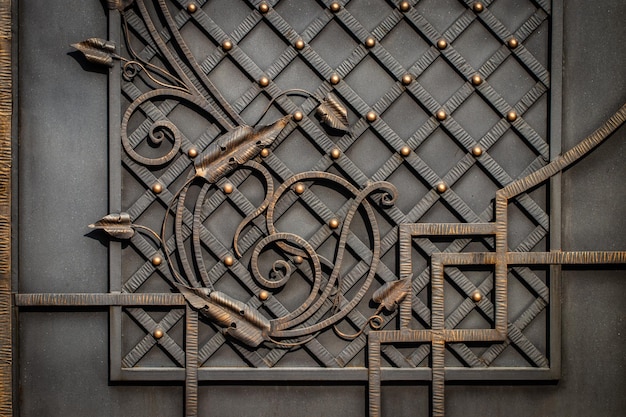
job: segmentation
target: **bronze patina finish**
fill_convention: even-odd
[[[410,9],[411,6],[409,2],[407,1],[402,1],[399,3],[399,7],[401,11],[406,12]]]
[[[413,79],[412,75],[408,74],[404,74],[406,75],[403,75],[401,80],[404,85],[410,85],[413,80]]]
[[[446,119],[447,118],[447,114],[446,114],[445,110],[441,109],[442,110],[437,111],[436,116],[439,121],[442,121]]]
[[[437,42],[437,47],[441,50],[443,50],[447,48],[448,44],[448,42],[444,39],[439,39]]]
[[[484,9],[484,5],[480,2],[475,2],[472,7],[475,12],[478,13],[482,12]]]
[[[517,39],[515,38],[510,38],[507,42],[508,46],[513,49],[517,48],[518,44],[519,44]]]
[[[472,80],[472,84],[476,86],[481,85],[483,81],[482,77],[479,75],[477,74],[473,76],[471,80]]]
[[[232,41],[228,40],[226,40],[222,43],[222,47],[224,51],[229,51],[233,48],[233,44]]]

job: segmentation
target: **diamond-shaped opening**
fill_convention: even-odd
[[[501,137],[498,140],[488,151],[491,157],[514,179],[518,177],[536,158],[536,155],[515,132],[509,130]],[[511,150],[515,150],[513,153]]]
[[[215,290],[220,291],[227,295],[231,298],[245,303],[249,300],[253,293],[251,290],[246,287],[244,283],[235,276],[234,272],[229,270],[223,275],[221,279],[214,284]]]
[[[239,46],[252,60],[261,70],[266,71],[280,56],[286,50],[286,43],[266,24],[260,21],[255,28],[251,30],[239,44]]]
[[[457,163],[461,159],[465,156],[466,151],[460,148],[453,139],[440,128],[432,133],[428,139],[418,147],[416,151],[423,161],[427,163],[430,168],[441,178],[450,171]]]
[[[266,192],[266,182],[264,177],[259,172],[255,171],[250,171],[251,173],[241,184],[237,186],[237,190],[243,194],[249,201],[253,207],[258,207],[262,203],[265,198]]]
[[[480,69],[493,55],[501,46],[501,42],[497,39],[477,20],[476,20],[465,30],[461,34],[454,42],[454,47],[465,59],[470,66],[476,70]]]
[[[370,179],[379,169],[393,154],[386,145],[375,133],[367,129],[350,148],[346,150],[345,155],[349,157],[354,164],[359,167],[364,174]]]
[[[457,108],[453,115],[454,119],[462,126],[464,130],[468,133],[478,142],[501,118],[493,110],[478,94],[474,93]]]
[[[523,115],[524,120],[545,140],[548,136],[548,94],[544,93]]]
[[[320,79],[300,57],[296,57],[275,79],[274,81],[282,90],[293,89],[303,89],[311,92],[316,91],[321,83]]]
[[[530,17],[534,14],[537,9],[531,0],[499,0],[489,5],[489,10],[510,32],[514,32]]]
[[[354,51],[358,44],[340,25],[333,20],[310,42],[310,46],[315,49],[315,52],[332,68],[337,68]]]
[[[306,28],[310,26],[316,18],[322,14],[324,9],[315,2],[313,1],[291,0],[282,0],[275,6],[274,10],[278,12],[281,16],[291,27],[295,32],[300,33],[304,32]]]
[[[398,197],[394,206],[398,208],[405,214],[409,213],[422,198],[428,193],[429,189],[415,175],[405,164],[401,164],[386,180],[395,185],[399,192]]]
[[[321,181],[314,184],[310,187],[311,190],[324,205],[327,208],[336,214],[346,203],[347,199],[353,197],[341,187],[337,186],[335,182],[321,182]],[[341,221],[344,219],[338,219]]]
[[[159,272],[155,272],[150,275],[150,277],[134,292],[139,293],[168,293],[174,288],[172,283],[163,275]]]
[[[303,134],[300,129],[294,129],[284,141],[273,152],[292,173],[297,173],[309,171],[319,160],[322,156],[320,150],[308,139],[308,135]]]
[[[390,14],[392,10],[387,2],[383,0],[353,0],[347,4],[346,8],[355,19],[368,31],[372,31]]]
[[[185,41],[186,44],[191,52],[197,63],[201,63],[218,48],[211,40],[209,36],[200,28],[196,25],[194,21],[189,21],[180,29],[180,33]]]
[[[203,223],[206,229],[220,242],[231,242],[233,238],[236,229],[244,217],[234,204],[227,200],[229,202],[220,204]]]
[[[536,227],[534,220],[527,214],[515,203],[507,205],[509,206],[508,215],[508,243],[510,248],[515,248],[521,244]]]
[[[454,186],[454,191],[475,213],[479,215],[492,204],[492,201],[498,188],[493,182],[478,166],[474,165],[470,170],[466,172]]]
[[[211,71],[211,79],[221,93],[228,102],[232,104],[234,103],[249,89],[252,82],[239,68],[231,59],[228,55]]]
[[[195,107],[179,104],[166,116],[181,132],[186,138],[193,142],[201,135],[207,131],[212,125],[212,118],[207,119],[208,116],[202,111]]]
[[[423,39],[405,20],[401,20],[381,41],[382,46],[407,70],[421,57],[430,49],[430,44]]]
[[[337,336],[332,328],[329,328],[319,334],[315,339],[324,346],[328,350],[331,355],[335,357],[339,356],[350,343],[350,341],[344,340]],[[340,329],[347,333],[355,333],[356,331],[353,326],[346,324],[342,322],[340,325]]]
[[[430,117],[416,101],[407,93],[403,93],[388,107],[382,115],[382,117],[387,125],[392,128],[397,135],[404,140],[406,140],[415,134],[415,133],[423,124],[427,122]]]
[[[229,343],[224,343],[216,352],[211,355],[203,365],[203,367],[209,367],[213,368],[224,367],[249,367],[248,363],[238,354],[233,346]]]
[[[545,68],[550,68],[550,50],[549,46],[550,36],[550,26],[547,19],[541,23],[541,24],[524,42],[524,46],[541,64]]]
[[[319,367],[322,363],[321,361],[315,358],[312,352],[305,348],[299,349],[290,352],[281,358],[275,366],[275,367],[279,368],[284,367]]]
[[[439,57],[427,68],[417,80],[432,96],[438,103],[442,104],[449,100],[452,96],[465,82],[445,60]]]
[[[439,33],[443,33],[446,29],[466,11],[466,8],[462,6],[460,2],[452,0],[422,0],[415,6],[415,10],[427,20]]]
[[[212,0],[206,2],[203,7],[203,11],[215,22],[217,23],[222,30],[228,34],[232,32],[250,15],[251,11],[246,2],[227,0]]]
[[[288,281],[283,287],[272,290],[273,296],[290,312],[295,310],[301,306],[302,304],[310,295],[313,281],[313,277],[306,277],[300,270],[294,270]],[[264,268],[261,272],[266,279],[272,280],[271,268]]]
[[[509,105],[514,105],[536,84],[531,75],[520,64],[515,57],[511,56],[505,60],[503,64],[499,66],[497,70],[488,77],[488,82]]]
[[[518,318],[528,309],[538,296],[534,290],[529,286],[519,273],[511,271],[508,275],[508,290],[509,298],[507,307],[509,313],[510,321],[514,321]],[[528,269],[525,268],[525,273],[534,279],[538,279],[539,282],[545,283],[546,272],[547,266],[542,270],[538,268]]]
[[[314,235],[321,226],[319,221],[300,201],[296,201],[278,220],[275,219],[276,230],[293,233],[307,240]]]
[[[266,96],[265,92],[262,91],[253,98],[246,97],[247,103],[243,103],[244,97],[238,100],[238,105],[245,108],[240,114],[241,116],[249,125],[254,126],[258,124],[267,126],[285,115],[273,104],[265,114],[264,113],[271,99]]]
[[[444,201],[440,199],[419,219],[420,222],[429,223],[450,223],[457,222],[463,219],[459,219],[450,206]]]
[[[372,106],[389,90],[395,85],[395,80],[389,76],[385,70],[371,57],[367,56],[352,70],[345,80],[350,86],[360,97],[363,101]]]

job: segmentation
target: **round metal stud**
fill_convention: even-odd
[[[300,121],[302,120],[304,115],[303,114],[301,111],[296,111],[293,115],[293,119],[296,121]]]
[[[153,333],[153,337],[156,339],[161,339],[164,335],[164,331],[158,328],[156,329],[155,329]]]
[[[410,155],[411,150],[409,146],[403,146],[400,151],[400,154],[404,157],[406,157]]]
[[[512,49],[516,48],[519,44],[517,39],[515,38],[510,38],[507,42],[508,46]]]
[[[341,7],[341,5],[337,2],[332,2],[329,7],[331,11],[335,13],[339,11]]]
[[[477,303],[481,301],[483,297],[481,293],[478,290],[471,295],[472,300]]]
[[[367,37],[365,41],[365,45],[367,48],[371,48],[375,46],[376,42],[376,40],[375,38],[370,36],[371,37]]]
[[[259,294],[258,296],[259,300],[264,301],[266,301],[269,297],[269,292],[262,290]]]
[[[155,183],[152,187],[152,191],[156,194],[160,194],[163,190],[163,186],[159,183]]]
[[[446,120],[447,116],[446,112],[442,109],[442,110],[437,111],[436,116],[436,118],[440,121]]]
[[[410,85],[413,80],[413,78],[411,74],[407,74],[403,75],[401,80],[403,85]]]
[[[507,113],[506,117],[509,122],[514,122],[517,118],[518,117],[516,112],[515,111],[511,111]]]
[[[483,80],[481,76],[477,74],[471,78],[471,80],[473,85],[477,86],[481,84],[482,84]]]
[[[232,41],[228,40],[225,40],[222,44],[222,49],[225,51],[229,51],[232,49],[233,45]]]
[[[268,77],[267,77],[264,76],[259,79],[259,85],[262,87],[267,87],[269,85],[270,81]]]
[[[444,193],[448,189],[447,185],[443,182],[439,182],[441,183],[437,184],[436,188],[439,193]]]
[[[189,3],[187,7],[187,11],[190,13],[195,13],[197,10],[197,5],[194,3]]]
[[[260,153],[261,157],[265,158],[265,157],[269,156],[270,152],[271,151],[267,148],[263,148],[265,149],[262,149]]]
[[[401,3],[400,1],[399,7],[402,12],[407,12],[410,8],[411,6],[409,2],[407,1],[402,1]]]
[[[302,264],[304,260],[302,256],[298,255],[293,258],[293,262],[296,264]]]
[[[437,41],[437,47],[441,50],[443,50],[447,48],[448,44],[446,40],[445,39],[441,39]]]
[[[367,118],[368,122],[374,122],[377,118],[378,117],[376,113],[373,111],[369,111],[366,115],[366,120]]]
[[[269,10],[269,5],[265,2],[261,2],[259,5],[259,11],[262,13],[267,13]]]
[[[471,151],[473,155],[473,156],[478,157],[482,155],[483,151],[483,149],[479,146],[474,146]]]
[[[198,152],[196,148],[191,148],[187,151],[189,157],[194,158],[198,155]]]
[[[476,2],[473,4],[473,8],[474,12],[479,13],[483,11],[484,9],[484,5],[480,2]]]
[[[151,263],[155,266],[157,266],[161,265],[162,261],[162,259],[159,255],[155,256],[151,259]]]
[[[234,189],[233,184],[229,183],[225,183],[223,187],[223,192],[226,194],[230,194],[232,193]]]
[[[338,74],[332,74],[329,80],[332,85],[335,85],[339,83],[340,82],[340,78]]]
[[[301,39],[299,39],[294,43],[294,47],[298,50],[302,50],[305,46],[305,44],[303,40]]]
[[[328,224],[331,229],[336,229],[338,228],[340,223],[338,219],[334,218],[330,220]]]
[[[330,153],[330,156],[334,159],[338,159],[341,155],[341,151],[337,148],[333,148]]]
[[[306,188],[304,184],[301,183],[297,183],[294,188],[294,192],[297,194],[303,194]]]
[[[234,264],[234,260],[233,256],[229,255],[227,255],[223,260],[224,265],[228,267],[232,266]]]

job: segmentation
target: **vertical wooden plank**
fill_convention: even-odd
[[[12,132],[12,52],[11,43],[12,13],[10,0],[0,0],[0,416],[5,417],[12,416],[13,411],[12,402],[12,350],[13,342],[12,333],[11,264],[11,208]]]

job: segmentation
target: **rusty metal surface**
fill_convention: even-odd
[[[197,153],[200,161],[210,161],[207,155],[216,153],[211,151],[211,142],[196,142],[192,146],[177,139],[176,125],[167,122],[156,122],[168,129],[174,139],[171,153],[174,156],[156,162],[158,166],[177,159],[181,166],[175,170],[177,173],[149,169],[147,170],[125,161],[125,169],[139,179],[145,191],[144,197],[144,209],[147,213],[150,204],[145,205],[146,201],[161,201],[161,212],[169,213],[174,204],[178,206],[171,214],[174,218],[174,230],[163,227],[163,232],[121,236],[128,231],[129,225],[124,224],[118,237],[131,238],[131,245],[122,250],[122,257],[112,257],[114,263],[122,259],[121,282],[116,283],[113,276],[113,286],[120,286],[125,294],[18,294],[17,301],[24,308],[37,306],[113,306],[111,310],[112,323],[120,322],[112,327],[111,375],[113,379],[185,381],[185,408],[187,415],[197,415],[203,407],[198,380],[230,379],[245,381],[275,378],[272,375],[280,375],[289,379],[363,380],[367,376],[362,371],[369,372],[370,415],[379,415],[381,403],[380,380],[432,380],[432,415],[442,416],[444,414],[444,379],[454,378],[455,372],[468,379],[468,370],[481,373],[498,368],[497,365],[487,369],[489,355],[496,359],[498,350],[514,345],[522,352],[528,364],[520,367],[541,371],[550,370],[550,362],[558,352],[540,351],[523,335],[525,325],[546,308],[549,302],[546,294],[552,294],[552,283],[547,288],[543,282],[547,279],[544,276],[534,276],[532,269],[514,269],[539,295],[530,307],[523,311],[512,324],[508,312],[507,280],[511,277],[508,265],[532,265],[533,264],[594,263],[624,263],[624,252],[546,252],[540,244],[535,250],[540,252],[510,252],[508,243],[509,222],[507,218],[507,201],[556,174],[591,149],[591,142],[599,142],[623,121],[623,108],[608,128],[585,141],[581,147],[574,149],[541,169],[539,167],[545,164],[545,155],[535,160],[519,176],[524,180],[513,181],[510,178],[499,186],[505,187],[496,193],[495,223],[489,223],[490,219],[486,210],[477,220],[472,218],[472,210],[461,206],[475,203],[466,197],[458,198],[457,192],[461,193],[461,184],[454,184],[456,180],[461,182],[463,171],[454,179],[454,169],[460,169],[458,165],[442,178],[437,175],[427,179],[432,188],[429,197],[434,203],[441,199],[452,206],[452,213],[461,217],[468,223],[408,223],[396,206],[390,223],[401,230],[399,237],[394,230],[383,233],[382,243],[384,252],[397,243],[400,245],[400,272],[398,282],[392,262],[385,264],[383,261],[381,269],[376,266],[380,257],[380,238],[376,228],[369,229],[368,235],[373,235],[373,246],[368,255],[366,251],[359,252],[359,243],[355,239],[362,239],[362,234],[351,235],[349,231],[350,219],[356,211],[361,200],[366,208],[362,217],[375,225],[379,221],[368,204],[377,203],[377,200],[366,202],[365,198],[376,185],[370,181],[383,175],[380,171],[362,183],[360,169],[368,169],[354,154],[360,143],[353,138],[371,129],[361,122],[370,123],[379,135],[389,141],[390,133],[378,125],[385,120],[385,112],[379,110],[386,105],[378,103],[378,111],[359,109],[358,101],[367,96],[368,92],[361,90],[354,95],[340,88],[351,87],[341,79],[336,84],[329,76],[330,85],[339,85],[342,99],[350,103],[350,116],[356,107],[361,119],[349,126],[349,134],[334,146],[324,143],[324,136],[316,137],[314,141],[327,154],[323,157],[325,169],[338,168],[339,175],[306,170],[291,176],[282,165],[289,164],[287,154],[280,155],[281,147],[289,143],[288,133],[272,145],[272,152],[255,158],[255,162],[250,162],[253,170],[260,170],[260,178],[265,178],[265,201],[262,195],[253,196],[250,202],[244,192],[247,177],[229,168],[216,174],[215,180],[211,176],[200,175],[209,184],[217,182],[219,186],[212,190],[209,185],[189,194],[196,199],[195,207],[185,206],[186,196],[190,189],[190,182],[176,181],[174,176],[188,172],[184,170],[194,165],[191,162]],[[335,235],[341,254],[345,246],[358,253],[361,258],[359,262],[370,265],[370,271],[379,271],[376,277],[373,272],[357,285],[353,283],[355,289],[362,289],[354,297],[354,304],[343,301],[342,313],[335,314],[336,310],[328,309],[330,316],[316,315],[331,292],[341,293],[342,284],[337,284],[339,291],[333,291],[333,286],[342,279],[342,255],[324,259],[322,263],[330,276],[326,278],[326,289],[322,291],[317,277],[322,269],[316,251],[326,237]],[[289,277],[290,268],[302,269],[301,264],[312,266],[302,272],[309,275],[313,294],[301,304],[291,304],[290,311],[284,312],[286,324],[273,317],[277,313],[263,309],[264,302],[272,299],[276,282]],[[276,220],[272,219],[282,194],[289,193],[290,205],[295,201],[309,204],[314,215],[319,215],[323,231],[316,242],[316,235],[309,239],[275,231],[274,223],[285,226],[286,221],[279,218],[287,212],[279,210]],[[365,365],[357,362],[344,368],[345,363],[340,363],[337,372],[317,372],[312,368],[337,367],[333,362],[323,361],[323,349],[336,349],[337,342],[328,343],[329,328],[345,318],[349,320],[347,323],[357,332],[348,339],[358,340],[360,344],[348,343],[362,352],[368,344],[369,358]],[[444,269],[455,284],[460,286],[465,298],[460,308],[469,312],[475,308],[487,316],[488,329],[454,329],[467,314],[445,310],[443,292],[448,278],[444,278]],[[181,306],[181,296],[162,294],[175,288],[176,280],[192,287],[206,286],[206,292],[196,291],[195,296],[201,299],[191,302],[191,296],[185,296],[192,306],[202,311],[203,307],[224,309],[216,315],[208,313],[210,330],[190,307],[185,310],[167,307],[162,315],[152,312],[150,306]],[[427,123],[437,120],[442,128],[461,142],[469,158],[473,157],[478,161],[487,156],[483,146],[463,142],[463,132],[457,129],[454,109],[441,113],[440,106],[430,105],[433,116]],[[520,116],[533,105],[520,104],[514,114],[506,106],[498,105],[502,121],[513,125],[527,139],[539,154],[547,154],[533,128],[529,128]],[[324,180],[332,185],[328,188],[333,189],[341,185],[347,190],[347,199],[355,202],[344,205],[335,215],[327,207],[310,203],[319,197],[320,187],[315,188],[312,180]],[[224,238],[227,234],[219,226],[216,230],[213,226],[219,217],[211,219],[213,210],[217,211],[227,201],[245,215],[236,228],[234,241],[238,242],[241,235],[241,253],[236,244],[231,250],[228,246],[233,244],[232,236]],[[542,198],[537,206],[533,201],[536,195],[515,200],[535,214],[533,220],[540,224],[527,238],[521,247],[531,248],[548,235]],[[234,126],[244,121],[230,105],[211,104],[207,115],[214,115],[217,125],[221,125],[217,131],[210,126],[207,131],[215,138],[218,132],[231,132]],[[259,248],[276,241],[280,243],[277,247],[288,255],[271,268],[276,275],[271,279],[264,278],[257,261],[262,249],[252,250],[256,241]],[[273,337],[301,337],[313,334],[313,339],[296,340],[295,343],[309,346],[306,350],[320,363],[310,366],[310,359],[298,362],[303,356],[294,356],[290,349],[292,341],[283,342],[283,346],[265,337],[273,332]],[[227,366],[220,365],[219,360],[210,363],[207,350],[228,347],[244,359],[244,363],[234,365],[233,358],[227,359]],[[266,372],[246,372],[246,368],[265,368],[273,355],[297,358],[289,361],[290,364],[281,370],[286,372],[272,374],[273,370]],[[158,220],[164,216],[150,209],[150,214],[143,214],[143,211],[128,215],[149,225],[130,224],[144,230],[158,230]],[[475,250],[456,254],[454,253],[472,242],[472,239],[465,239],[461,235],[487,235],[487,252],[475,253]],[[431,259],[431,271],[420,269],[413,271],[405,265],[414,257],[412,246],[427,251],[419,256]],[[485,265],[493,270],[477,285],[469,278],[472,274],[462,269],[464,265]],[[246,304],[229,294],[232,291],[241,298],[241,291],[236,285],[226,285],[221,291],[214,291],[213,284],[222,284],[227,279],[244,286],[252,295]],[[371,296],[381,305],[376,310],[368,310],[371,317],[359,302],[372,282]],[[415,145],[392,144],[396,152],[403,157],[393,156],[389,161],[397,159],[402,164],[403,158],[413,159],[412,149]],[[451,237],[452,244],[440,255],[435,238],[430,242],[424,239],[425,234]],[[449,368],[445,356],[449,349],[463,359],[465,370]],[[247,100],[253,100],[259,92],[255,83],[257,79],[261,87],[272,86],[273,80],[266,81],[255,74],[251,74],[253,83]],[[472,346],[460,342],[482,341],[491,345],[475,362]],[[448,59],[455,59],[455,52],[447,42],[445,45],[434,36],[430,40]],[[129,317],[142,328],[133,334],[142,336],[138,344],[128,344],[126,332],[132,327]],[[417,278],[422,280],[432,274],[432,279],[425,281],[417,291],[413,280],[412,292],[404,291],[400,283]],[[242,329],[247,324],[262,325],[262,338],[250,337],[250,333]],[[416,355],[432,359],[416,367],[415,365],[406,367],[401,358],[415,360]],[[138,252],[144,258],[135,266],[127,266],[129,250]],[[151,349],[160,349],[170,357],[163,362],[154,360],[154,356],[146,355]],[[420,346],[407,354],[406,350],[395,350],[394,343],[418,343]],[[140,164],[150,165],[149,159],[134,158],[129,143],[124,143],[125,153]],[[231,255],[243,255],[257,284],[251,284],[242,261]],[[516,376],[524,378],[524,372],[504,366],[507,380]],[[415,298],[421,291],[430,289],[431,305]],[[489,81],[476,82],[472,74],[470,81],[474,86],[485,89],[489,98]],[[414,328],[416,320],[424,322],[425,307],[429,309],[425,329]],[[520,47],[519,41],[513,44],[509,37],[502,38],[512,50]],[[364,44],[368,48],[377,48],[377,43],[364,37]],[[269,20],[277,18],[273,9],[262,12]],[[274,192],[272,176],[277,176],[282,184]],[[542,96],[546,91],[538,84],[532,94]],[[317,340],[318,332],[328,330],[325,341]],[[124,273],[140,268],[125,283]],[[212,342],[220,344],[210,347],[210,343],[205,343],[208,329]],[[548,80],[541,71],[532,73],[545,82]],[[272,91],[271,96],[280,102],[280,90]],[[314,114],[320,98],[306,112]],[[202,171],[210,166],[201,162],[195,169],[197,175],[199,166]],[[159,241],[166,258],[165,262],[158,252]],[[239,346],[236,340],[247,342],[253,348]],[[347,333],[336,328],[337,335],[346,339]],[[392,369],[406,367],[406,372],[391,373]],[[265,357],[261,362],[255,355],[260,350]],[[239,310],[242,322],[232,321]],[[373,204],[376,216],[385,215]],[[321,298],[316,303],[313,300],[316,293],[321,292]],[[202,13],[202,8],[188,11],[190,14]],[[212,267],[202,274],[208,259]],[[358,15],[358,9],[347,9],[350,14]],[[263,215],[264,221],[253,222],[255,217]],[[280,112],[285,112],[284,102],[277,107]],[[207,93],[214,90],[214,86],[205,85]],[[192,245],[191,257],[183,255]],[[339,8],[337,15],[344,13],[342,20],[349,16]],[[489,236],[495,236],[495,252]],[[165,279],[165,287],[153,278]],[[402,74],[400,84],[409,85]],[[519,58],[527,63],[530,58],[527,55]],[[418,153],[428,149],[419,147],[413,151]],[[428,163],[420,167],[424,171],[430,169]],[[229,329],[223,334],[219,332],[221,326]],[[179,261],[172,262],[171,257],[180,256]],[[394,320],[397,305],[399,321]],[[296,50],[307,50],[294,43]],[[273,342],[276,346],[257,346]],[[543,4],[539,16],[547,10]],[[301,314],[305,317],[299,322],[296,317]],[[497,373],[490,374],[490,378],[498,378]],[[503,173],[496,168],[491,174]],[[114,184],[111,189],[114,195],[117,187]],[[253,230],[249,230],[246,225],[251,222]],[[302,114],[305,122],[313,122]],[[179,93],[168,92],[172,98]],[[123,131],[129,126],[122,122]],[[184,10],[178,17],[186,17]],[[382,316],[382,307],[385,306],[386,312]],[[219,182],[224,175],[231,176]],[[150,243],[151,235],[157,240]],[[287,329],[292,322],[296,327]],[[224,98],[219,96],[215,100],[218,102]],[[218,270],[220,275],[210,275]],[[341,306],[341,296],[336,299]],[[192,64],[192,71],[199,70]],[[307,240],[315,246],[307,246]],[[355,319],[354,312],[361,314]],[[99,61],[108,65],[108,60]],[[179,273],[172,264],[177,264]],[[379,332],[379,327],[388,327]],[[423,349],[430,344],[432,349]],[[145,275],[147,271],[156,275]],[[241,62],[248,62],[245,56]],[[155,293],[141,293],[147,290]],[[183,47],[183,55],[188,53]],[[146,83],[138,88],[146,88]],[[308,186],[298,188],[304,183]],[[230,51],[233,47],[223,48]],[[125,204],[124,209],[132,204]],[[419,236],[415,241],[412,236]],[[220,245],[215,245],[215,238]],[[303,320],[307,325],[300,324]],[[134,286],[134,291],[128,292]]]

